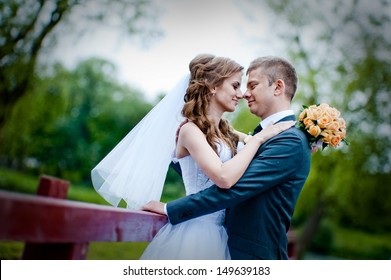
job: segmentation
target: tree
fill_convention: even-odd
[[[4,150],[3,154],[9,166],[30,172],[34,171],[49,174],[70,180],[75,183],[82,181],[89,182],[91,169],[148,113],[152,106],[144,99],[144,95],[140,92],[118,83],[115,78],[116,74],[115,66],[107,61],[96,59],[89,59],[78,64],[74,70],[68,70],[59,64],[48,70],[46,75],[36,79],[33,91],[22,97],[15,107],[10,120],[5,127]]]
[[[25,0],[0,0],[0,140],[2,136],[2,130],[18,100],[26,94],[33,78],[40,55],[43,50],[48,51],[55,41],[56,36],[60,35],[57,31],[59,26],[77,24],[78,28],[91,23],[105,22],[115,28],[125,30],[131,35],[142,34],[146,36],[155,36],[159,34],[157,30],[146,23],[156,16],[149,0],[120,0],[116,1],[102,0],[91,1],[83,0],[41,0],[37,1]]]

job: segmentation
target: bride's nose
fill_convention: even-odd
[[[238,99],[242,99],[244,97],[242,91],[239,89],[238,91],[237,89],[236,96]]]

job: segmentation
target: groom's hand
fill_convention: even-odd
[[[165,204],[159,201],[150,201],[145,205],[141,207],[141,210],[148,211],[164,215],[166,215],[164,208],[164,206]]]

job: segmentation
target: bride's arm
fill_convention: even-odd
[[[246,134],[242,132],[236,130],[234,131],[239,137],[239,141],[244,143],[245,144],[249,142],[252,137],[252,135]]]
[[[244,173],[258,149],[260,145],[272,137],[289,128],[296,122],[291,121],[286,122],[282,122],[268,127],[253,136],[241,150],[231,159],[223,163],[206,140],[205,136],[199,128],[195,124],[191,123],[184,125],[181,129],[178,141],[178,145],[187,151],[207,176],[220,188],[230,188],[237,182]]]
[[[244,140],[248,135],[242,132],[235,130],[234,129],[235,135],[236,133],[239,137],[239,141],[244,142]]]

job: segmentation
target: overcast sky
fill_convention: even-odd
[[[66,65],[70,67],[74,66],[75,62],[92,57],[101,57],[113,62],[118,67],[118,79],[139,89],[152,99],[159,93],[168,91],[188,70],[188,64],[193,57],[201,53],[210,53],[220,56],[227,56],[237,61],[246,68],[252,59],[258,56],[273,54],[282,55],[276,47],[265,43],[268,37],[275,40],[277,36],[267,33],[270,28],[270,14],[264,8],[260,7],[254,12],[242,5],[242,1],[229,0],[225,1],[221,0],[214,1],[202,0],[195,1],[187,0],[168,0],[156,2],[165,5],[159,7],[160,18],[157,25],[164,33],[163,37],[154,41],[146,49],[139,44],[120,36],[115,30],[102,28],[86,34],[76,41],[66,36],[61,36],[58,46],[54,53],[55,58],[60,60]]]

